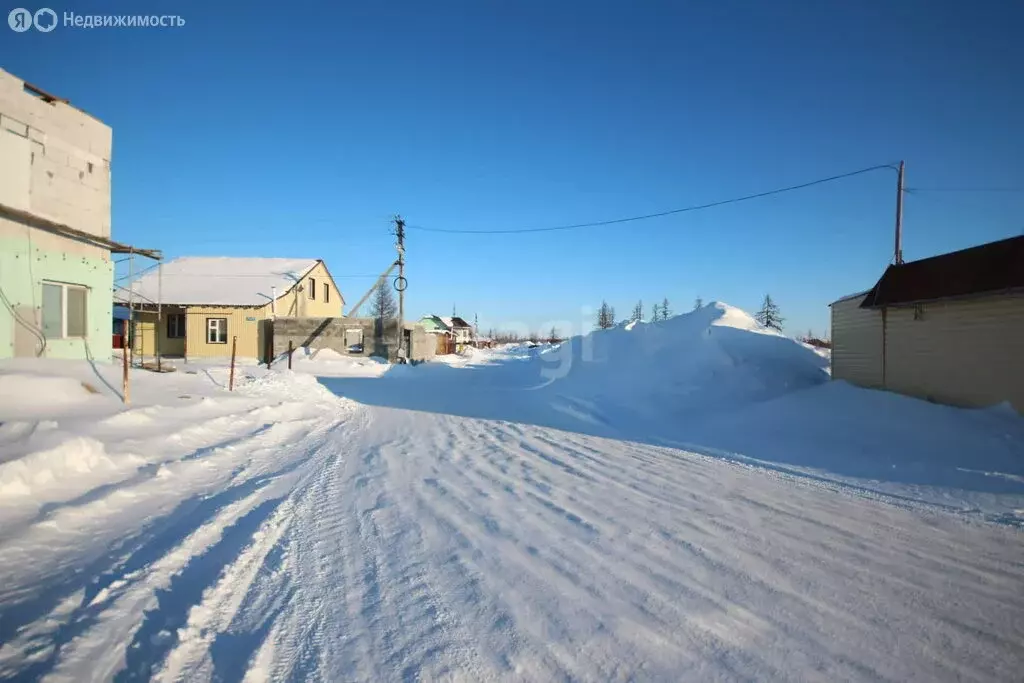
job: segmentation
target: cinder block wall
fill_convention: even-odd
[[[25,90],[24,81],[0,69],[0,147],[3,151],[0,175],[0,200],[7,205],[103,237],[111,236],[111,202],[110,165],[112,142],[112,129],[83,111],[61,101],[48,102]],[[89,257],[110,258],[106,251],[93,247],[88,251],[80,248],[76,253]],[[51,248],[61,249],[66,239],[42,236],[38,239],[63,240]]]
[[[113,267],[108,249],[59,235],[19,218],[0,216],[0,284],[16,316],[0,305],[0,357],[40,355],[61,358],[110,358],[112,309]],[[110,168],[112,129],[85,112],[61,101],[48,101],[26,89],[23,81],[0,68],[0,204],[103,237],[111,237]],[[86,288],[86,335],[46,338],[42,330],[44,285],[48,281]]]
[[[287,352],[290,342],[295,350],[303,346],[313,349],[329,349],[344,355],[358,357],[377,356],[393,360],[397,349],[397,320],[385,321],[382,335],[378,334],[376,318],[279,318],[272,322],[274,356]],[[410,350],[409,359],[415,362],[428,359],[434,356],[432,342],[421,325],[406,325],[410,340]],[[346,330],[362,329],[363,339],[363,352],[350,352],[346,342]]]

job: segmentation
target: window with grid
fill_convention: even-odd
[[[42,332],[48,339],[79,338],[87,338],[87,302],[88,290],[84,286],[62,283],[43,282],[42,290]]]
[[[169,314],[167,318],[167,337],[170,339],[179,339],[185,337],[185,314]]]
[[[227,318],[207,318],[207,343],[214,344],[227,344]]]

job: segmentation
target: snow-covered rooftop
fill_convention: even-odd
[[[450,329],[456,327],[463,328],[467,328],[471,327],[465,320],[456,316],[454,317],[439,317],[443,324]]]
[[[220,257],[180,257],[162,265],[162,285],[159,281],[159,269],[155,268],[125,288],[115,292],[115,300],[126,302],[129,297],[128,287],[132,290],[136,301],[183,305],[209,305],[260,306],[270,302],[274,295],[281,296],[293,286],[319,262],[315,259]]]

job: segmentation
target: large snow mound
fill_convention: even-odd
[[[597,331],[572,339],[561,348],[538,358],[551,387],[561,392],[598,399],[599,403],[611,403],[647,415],[711,410],[773,398],[791,391],[818,385],[828,380],[828,361],[797,342],[759,324],[748,313],[724,303],[715,302],[694,311],[653,323],[638,322],[630,326]]]

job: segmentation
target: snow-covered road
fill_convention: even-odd
[[[683,451],[505,422],[369,406],[335,398],[315,415],[299,401],[275,406],[292,420],[236,436],[215,452],[185,453],[149,472],[57,504],[3,534],[0,551],[0,677],[57,680],[323,680],[923,680],[1010,681],[1024,669],[1024,554],[1018,529],[968,521],[941,511],[866,498],[832,485]],[[261,408],[246,408],[229,417],[238,425],[257,425]]]
[[[726,305],[716,304],[668,321],[603,331],[555,349],[505,348],[414,367],[303,352],[294,371],[244,366],[229,393],[224,365],[189,363],[170,375],[135,372],[131,407],[118,400],[119,367],[36,360],[0,364],[0,680],[92,681],[667,681],[694,680],[1019,681],[1024,670],[1024,421],[1010,409],[962,410],[824,380],[820,357]]]

